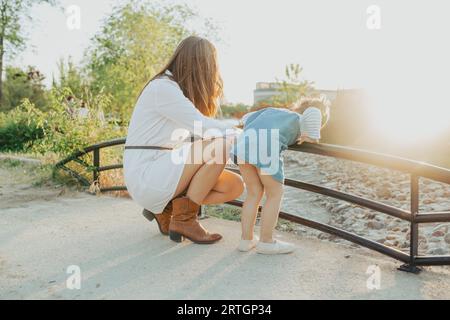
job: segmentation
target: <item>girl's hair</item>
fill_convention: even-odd
[[[216,115],[219,110],[219,99],[223,93],[223,83],[218,66],[216,49],[211,42],[203,38],[196,36],[189,36],[180,43],[167,64],[156,76],[152,78],[149,82],[162,76],[169,70],[172,75],[168,76],[174,81],[177,82],[184,94],[203,115],[211,117]]]
[[[322,114],[322,129],[326,126],[330,118],[330,109],[331,103],[329,99],[325,95],[321,94],[320,96],[316,96],[308,97],[306,96],[301,98],[293,105],[291,109],[296,112],[303,113],[307,108],[314,107],[318,108]]]

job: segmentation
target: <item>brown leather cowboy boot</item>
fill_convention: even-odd
[[[212,244],[223,238],[220,234],[211,234],[198,222],[198,214],[200,206],[195,203],[186,197],[173,200],[173,208],[172,217],[169,228],[169,233],[170,239],[176,242],[182,242],[184,237],[198,244]]]
[[[156,220],[157,223],[161,234],[165,235],[169,235],[169,226],[171,219],[173,205],[172,207],[172,202],[170,202],[161,214],[155,214],[146,209],[144,209],[142,214],[147,220],[151,221]]]

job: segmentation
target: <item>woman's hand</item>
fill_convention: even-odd
[[[236,136],[237,136],[243,133],[243,128],[241,128],[237,126],[238,127],[234,127],[234,132]]]
[[[314,139],[310,138],[307,134],[302,134],[298,140],[297,139],[297,144],[300,145],[304,143],[305,142],[316,144],[320,143],[318,139]]]

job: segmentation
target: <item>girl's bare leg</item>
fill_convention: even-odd
[[[279,182],[268,175],[265,175],[260,173],[259,177],[264,187],[265,192],[266,196],[266,201],[262,210],[262,213],[260,241],[266,243],[273,243],[273,232],[276,226],[278,219],[282,200],[283,196],[283,185]]]
[[[246,185],[247,192],[247,196],[244,203],[242,210],[241,222],[242,228],[242,240],[253,240],[254,227],[255,225],[258,209],[260,203],[264,193],[264,188],[258,174],[258,170],[255,166],[248,164],[240,164],[239,167],[243,178]]]

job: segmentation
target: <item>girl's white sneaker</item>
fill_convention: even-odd
[[[260,254],[272,255],[279,254],[287,254],[291,253],[296,250],[294,249],[296,248],[294,244],[289,243],[278,240],[274,240],[274,242],[272,243],[266,243],[259,241],[256,247],[256,252]]]
[[[258,240],[259,239],[255,239],[251,240],[240,240],[239,247],[238,245],[238,250],[241,252],[248,252],[256,247]]]

